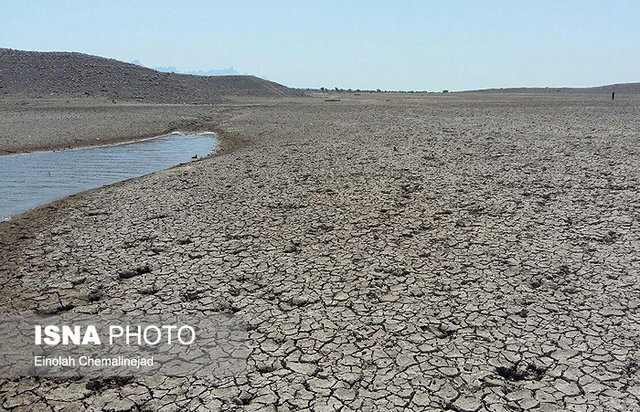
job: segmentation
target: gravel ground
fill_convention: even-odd
[[[190,311],[233,313],[249,323],[252,348],[247,377],[232,379],[155,377],[111,380],[22,379],[1,381],[0,405],[11,410],[451,410],[640,411],[640,208],[640,150],[640,100],[591,96],[366,96],[344,97],[327,103],[323,98],[263,101],[251,106],[195,108],[204,111],[199,126],[216,125],[225,149],[215,157],[74,196],[32,211],[0,225],[1,306],[5,312],[141,313]],[[147,264],[151,272],[123,280],[118,273]],[[143,113],[164,118],[161,108]]]

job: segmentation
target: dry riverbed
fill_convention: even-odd
[[[13,103],[2,107],[0,147],[5,152],[88,143],[96,136],[124,139],[182,127],[214,129],[221,133],[223,151],[211,158],[61,200],[0,224],[0,300],[4,313],[142,313],[191,311],[234,314],[249,323],[252,348],[247,376],[240,378],[25,379],[1,381],[0,406],[14,410],[307,410],[640,410],[640,150],[640,100],[620,96],[614,103],[603,96],[482,96],[341,95],[336,102],[318,98],[255,101],[222,106],[167,106],[72,103]],[[121,277],[123,270],[139,276]]]

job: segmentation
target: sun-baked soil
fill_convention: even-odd
[[[61,200],[0,224],[0,304],[5,312],[65,312],[108,313],[194,310],[206,313],[233,313],[249,323],[252,348],[246,377],[230,380],[155,377],[97,381],[38,379],[4,380],[0,387],[0,406],[15,410],[343,410],[545,410],[640,410],[640,149],[640,101],[630,98],[611,101],[604,96],[476,96],[370,96],[269,100],[234,106],[185,108],[182,115],[197,117],[201,127],[217,129],[227,150],[204,160]],[[137,133],[147,134],[168,128],[167,123],[139,120]],[[147,264],[150,272],[124,280],[117,273]],[[149,119],[167,117],[161,108],[141,108]],[[46,133],[46,121],[29,125],[31,133]],[[21,136],[21,126],[12,126],[14,135]]]

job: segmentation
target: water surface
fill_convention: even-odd
[[[191,161],[193,156],[200,158],[211,153],[217,141],[214,134],[184,135],[173,134],[161,136],[151,139],[124,144],[59,151],[40,152],[5,156],[0,156],[0,221],[5,220],[13,215],[45,203],[86,190],[143,175],[179,164]]]

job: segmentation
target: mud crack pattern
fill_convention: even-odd
[[[76,196],[2,224],[2,308],[21,313],[161,313],[172,312],[233,313],[249,323],[252,348],[246,377],[225,380],[200,378],[24,379],[1,381],[0,400],[4,410],[42,410],[292,410],[613,411],[640,410],[639,248],[640,112],[637,100],[611,102],[597,96],[384,98],[317,99],[270,102],[209,113],[222,131],[243,135],[252,144],[212,158]]]

